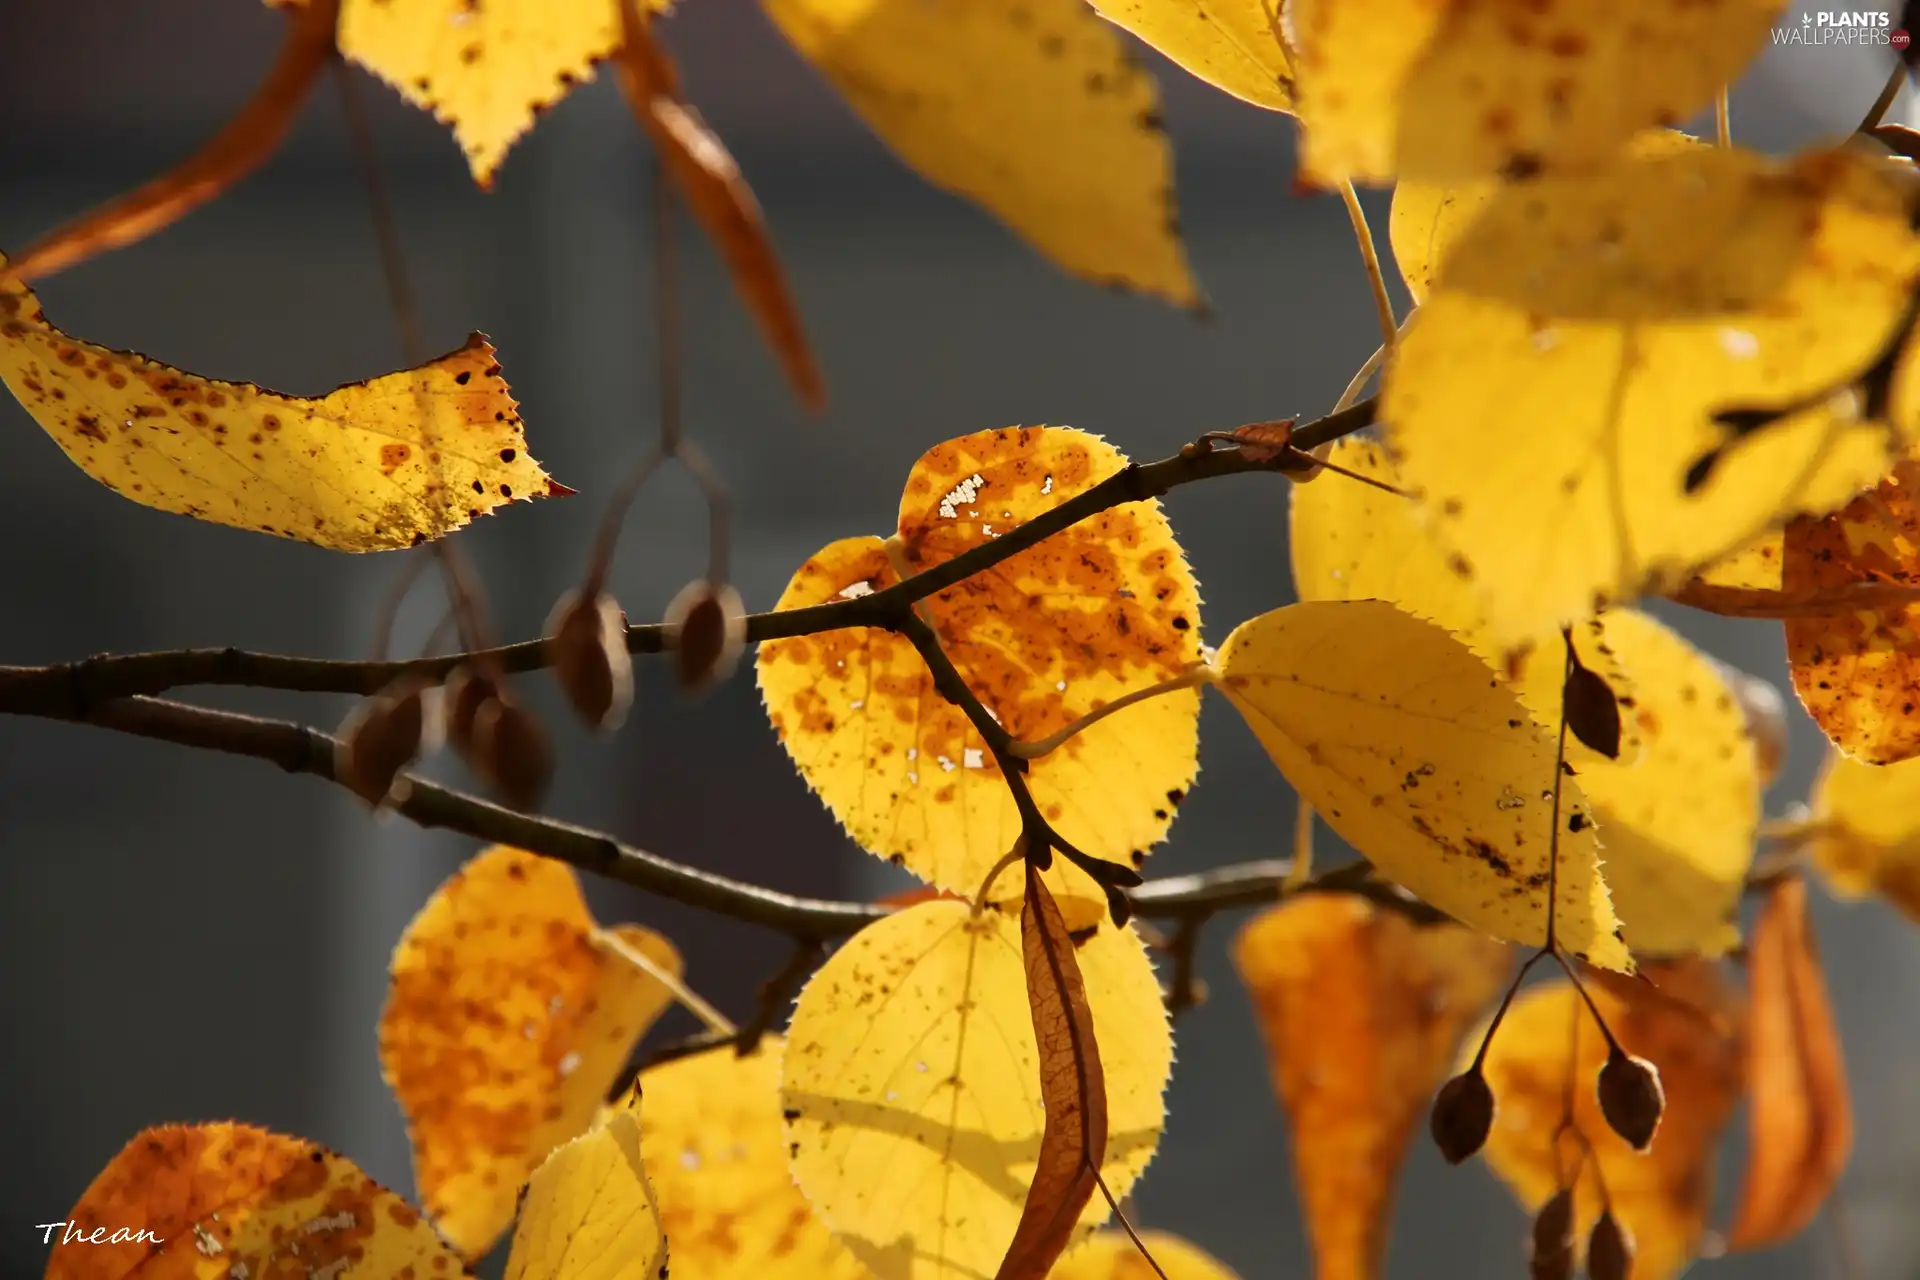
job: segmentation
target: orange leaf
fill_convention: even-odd
[[[758,204],[729,151],[695,111],[680,100],[677,71],[651,35],[648,15],[623,0],[620,6],[623,41],[617,64],[621,83],[637,121],[649,135],[666,171],[671,174],[685,200],[725,258],[738,293],[777,355],[798,398],[814,413],[825,409],[826,389]]]
[[[1033,865],[1028,862],[1021,930],[1030,1008],[1039,1055],[1044,1125],[1036,1169],[1015,1234],[995,1280],[1044,1280],[1073,1237],[1081,1215],[1095,1191],[1108,1140],[1107,1091],[1090,1007],[1071,936],[1057,903]]]
[[[664,986],[596,943],[597,930],[571,868],[503,845],[480,854],[442,886],[409,926],[394,954],[390,994],[380,1025],[380,1055],[385,1074],[409,1120],[417,1182],[423,1203],[447,1239],[471,1258],[485,1253],[513,1217],[518,1189],[552,1149],[585,1131],[635,1045],[672,999]],[[677,976],[681,960],[668,941],[636,925],[615,930],[629,946]]]
[[[407,1202],[370,1179],[351,1162],[310,1142],[235,1123],[154,1126],[138,1135],[98,1174],[58,1230],[45,1275],[48,1280],[190,1280],[216,1276],[279,1280],[350,1274],[360,1280],[447,1280],[467,1272],[458,1257]]]
[[[1792,876],[1777,883],[1767,897],[1749,939],[1750,1039],[1747,1062],[1751,1085],[1750,1138],[1746,1180],[1729,1242],[1736,1249],[1764,1248],[1785,1241],[1807,1226],[1838,1180],[1852,1148],[1853,1122],[1844,1059],[1807,908],[1805,881]]]
[[[1247,924],[1235,941],[1234,961],[1251,994],[1268,1049],[1274,1085],[1292,1127],[1296,1177],[1321,1279],[1372,1277],[1379,1271],[1397,1175],[1416,1121],[1452,1063],[1460,1038],[1500,989],[1511,962],[1507,945],[1457,925],[1422,926],[1356,895],[1308,894],[1269,909]]]
[[[133,191],[61,227],[28,247],[8,265],[0,262],[0,281],[44,278],[106,250],[123,247],[150,236],[229,189],[263,163],[281,145],[334,48],[334,31],[340,0],[315,0],[288,10],[286,31],[279,58],[251,101],[196,154]]]

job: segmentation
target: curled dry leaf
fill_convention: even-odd
[[[674,649],[676,670],[683,690],[700,691],[730,677],[745,646],[746,626],[744,606],[737,591],[729,583],[716,585],[699,579],[681,590],[667,608],[665,622]]]
[[[1831,889],[1848,898],[1877,893],[1915,921],[1920,921],[1920,759],[1883,766],[1868,765],[1833,751],[1815,785],[1811,808],[1815,832],[1810,851]]]
[[[660,1220],[672,1245],[674,1272],[707,1280],[868,1280],[870,1274],[823,1225],[789,1173],[787,1145],[779,1099],[781,1041],[770,1035],[744,1059],[725,1046],[645,1070],[638,1081],[645,1098],[642,1148],[658,1200]]]
[[[1050,260],[1082,279],[1128,287],[1190,308],[1201,302],[1176,226],[1171,149],[1160,118],[1157,85],[1115,31],[1079,0],[984,0],[930,5],[923,0],[762,0],[762,6],[796,49],[817,67],[875,133],[928,182],[984,206]]]
[[[589,596],[577,590],[561,595],[548,619],[546,649],[556,679],[574,710],[590,727],[611,732],[623,721],[633,696],[633,667],[626,641],[625,615],[615,600],[603,591]]]
[[[1021,822],[994,755],[960,709],[945,700],[908,639],[878,628],[852,628],[762,643],[756,667],[769,718],[803,776],[864,848],[941,887],[970,895],[1021,834]],[[1104,511],[921,602],[949,658],[991,715],[1015,739],[1039,741],[1123,694],[1181,675],[1200,656],[1198,587],[1158,503],[1137,502]],[[1094,857],[1137,867],[1166,832],[1197,771],[1199,692],[1182,690],[1144,701],[1088,728],[1028,767],[1027,783],[1042,813],[1065,839]],[[931,449],[913,467],[902,496],[896,547],[910,572],[933,568],[1080,494],[1125,467],[1126,457],[1096,436],[1066,428],[1012,428],[962,437]],[[870,594],[899,580],[880,539],[868,537],[834,542],[801,567],[776,606],[784,610]],[[1064,859],[1056,859],[1047,879],[1057,896],[1098,897],[1092,881]]]
[[[585,1131],[637,1042],[672,1000],[664,986],[595,942],[597,928],[570,867],[498,845],[479,855],[441,886],[404,932],[393,958],[390,990],[380,1024],[380,1064],[408,1120],[417,1180],[425,1207],[447,1239],[471,1258],[485,1254],[512,1218],[519,1186],[555,1146]],[[677,976],[682,962],[669,941],[639,926],[621,925],[616,930],[625,942]]]
[[[404,802],[408,787],[399,774],[434,743],[439,726],[427,707],[431,688],[422,678],[402,676],[378,693],[358,703],[338,732],[334,764],[335,775],[367,803],[376,807]]]
[[[1293,74],[1289,55],[1280,38],[1276,11],[1284,0],[1091,0],[1095,11],[1149,45],[1193,75],[1246,102],[1277,111],[1290,111],[1293,104]]]
[[[524,428],[490,345],[477,333],[462,348],[418,368],[346,385],[321,398],[291,397],[253,385],[210,380],[148,359],[75,340],[47,322],[34,295],[20,286],[0,286],[0,380],[78,467],[134,503],[351,553],[403,548],[442,537],[508,502],[573,492],[556,485],[525,451]]]
[[[666,1280],[669,1244],[642,1156],[641,1126],[633,1104],[613,1112],[603,1124],[553,1150],[529,1178],[505,1272],[505,1280]]]
[[[1099,1231],[1064,1256],[1051,1274],[1051,1280],[1157,1280],[1156,1273],[1130,1237],[1122,1230]],[[1239,1280],[1236,1274],[1224,1264],[1186,1240],[1162,1231],[1142,1230],[1139,1237],[1168,1280]]]
[[[1839,1180],[1851,1151],[1854,1125],[1843,1051],[1814,937],[1805,882],[1795,875],[1776,882],[1766,896],[1748,946],[1748,966],[1751,1009],[1747,1067],[1751,1088],[1748,1154],[1745,1179],[1728,1244],[1734,1249],[1762,1249],[1789,1239],[1808,1225]]]
[[[1445,630],[1383,601],[1309,602],[1275,610],[1239,626],[1219,651],[1215,679],[1293,786],[1330,827],[1387,876],[1456,919],[1508,941],[1540,946],[1546,939],[1549,850],[1558,846],[1560,900],[1554,907],[1558,944],[1603,968],[1627,970],[1632,965],[1598,867],[1598,844],[1579,780],[1564,778],[1557,842],[1553,835],[1556,745],[1475,655]]]
[[[353,1274],[379,1280],[407,1275],[448,1278],[466,1273],[462,1261],[403,1199],[372,1181],[347,1159],[305,1140],[237,1123],[156,1126],[137,1135],[96,1177],[67,1216],[70,1224],[62,1234],[83,1236],[56,1244],[47,1262],[46,1280],[154,1280],[205,1275],[273,1277]],[[135,1238],[144,1231],[158,1242]]]
[[[1380,184],[1400,175],[1450,180],[1536,170],[1543,165],[1573,168],[1601,161],[1640,129],[1688,118],[1740,72],[1766,39],[1784,0],[1736,0],[1677,6],[1642,0],[1618,5],[1606,22],[1583,21],[1583,11],[1545,6],[1491,6],[1455,0],[1288,0],[1287,17],[1295,45],[1296,95],[1304,133],[1302,170],[1322,185],[1346,179]]]
[[[1234,962],[1249,990],[1265,1040],[1274,1086],[1291,1124],[1296,1180],[1321,1277],[1366,1277],[1378,1274],[1399,1169],[1417,1121],[1452,1062],[1461,1036],[1499,992],[1511,963],[1507,946],[1457,925],[1422,926],[1356,895],[1305,894],[1261,913],[1242,929],[1234,945]]]
[[[959,1280],[993,1274],[1012,1243],[1042,1152],[1041,1055],[1030,1020],[1020,928],[1012,903],[992,903],[976,918],[966,902],[938,900],[903,909],[860,930],[813,976],[799,997],[782,1060],[782,1102],[790,1129],[793,1175],[824,1221],[879,1280]],[[1171,1068],[1172,1038],[1157,978],[1137,932],[1107,923],[1099,899],[1060,898],[1060,913],[1081,941],[1075,950],[1100,1047],[1110,1134],[1102,1175],[1115,1197],[1124,1197],[1149,1161],[1164,1123],[1163,1091]],[[1078,1219],[1081,1232],[1095,1228],[1110,1212],[1100,1197]]]
[[[1085,983],[1077,963],[1075,944],[1056,902],[1032,864],[1025,863],[1025,891],[1020,924],[1028,1001],[1039,1058],[1039,1082],[1045,1121],[1036,1165],[1014,1236],[996,1273],[996,1280],[1044,1280],[1074,1237],[1095,1191],[1108,1146],[1107,1089]]]
[[[1408,328],[1386,377],[1380,410],[1403,470],[1459,574],[1483,592],[1492,632],[1508,641],[1587,616],[1598,603],[1678,588],[1688,577],[1797,513],[1835,509],[1882,475],[1917,416],[1896,403],[1897,425],[1862,420],[1853,398],[1835,397],[1738,438],[1713,417],[1724,409],[1784,404],[1838,386],[1873,364],[1903,320],[1920,258],[1920,238],[1909,225],[1909,193],[1887,166],[1844,147],[1776,161],[1741,151],[1691,146],[1670,154],[1624,155],[1586,173],[1502,185],[1447,253],[1440,284]]]
[[[1589,991],[1626,1050],[1657,1065],[1669,1099],[1666,1114],[1648,1152],[1640,1153],[1614,1134],[1602,1116],[1593,1084],[1609,1052],[1581,997],[1565,982],[1542,984],[1523,991],[1508,1011],[1487,1055],[1485,1071],[1501,1106],[1484,1153],[1489,1165],[1531,1212],[1571,1183],[1574,1194],[1574,1234],[1583,1247],[1602,1210],[1602,1181],[1613,1213],[1637,1244],[1633,1280],[1669,1280],[1682,1272],[1699,1249],[1712,1199],[1712,1177],[1721,1131],[1743,1091],[1745,1003],[1713,961],[1647,967],[1642,978],[1590,975]],[[1571,1098],[1572,1127],[1562,1125]]]
[[[799,400],[816,413],[826,408],[826,389],[758,204],[729,151],[697,113],[680,99],[677,70],[653,38],[647,15],[627,0],[618,4],[623,36],[616,66],[632,110],[688,205],[726,260],[736,290],[780,361]]]

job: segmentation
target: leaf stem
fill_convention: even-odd
[[[1390,354],[1397,341],[1398,325],[1372,234],[1355,189],[1350,181],[1341,181],[1338,189],[1349,218],[1367,275],[1382,335],[1383,348]]]
[[[1882,89],[1866,113],[1856,131],[1860,133],[1868,133],[1880,125],[1896,99],[1908,75],[1908,69],[1903,61],[1896,59],[1895,65]]]
[[[1722,150],[1730,149],[1732,145],[1731,133],[1729,88],[1723,85],[1716,97],[1715,106],[1716,144]]]
[[[729,1019],[691,989],[679,976],[664,968],[629,943],[616,932],[608,929],[596,929],[592,938],[596,945],[620,958],[658,982],[680,1003],[716,1033],[731,1035],[737,1034],[737,1029]]]

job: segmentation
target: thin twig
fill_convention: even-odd
[[[819,966],[824,956],[824,945],[820,939],[798,939],[787,962],[761,986],[754,1012],[740,1027],[734,1038],[735,1053],[743,1058],[755,1052],[761,1040],[772,1028],[782,1012],[796,997],[801,987]]]
[[[710,1003],[691,989],[679,976],[664,968],[629,943],[614,930],[599,929],[594,934],[594,942],[661,984],[679,1003],[703,1022],[710,1030],[723,1035],[737,1035],[736,1026]]]
[[[1034,741],[1014,741],[1009,744],[1009,752],[1024,759],[1033,760],[1045,757],[1097,722],[1121,710],[1147,700],[1203,684],[1209,679],[1209,670],[1205,662],[1196,662],[1179,674],[1156,684],[1129,692],[1087,713],[1045,738]]]
[[[1731,134],[1729,89],[1723,85],[1716,98],[1715,105],[1716,142],[1719,149],[1730,149],[1732,145]]]
[[[1908,69],[1903,61],[1897,60],[1880,93],[1866,113],[1856,131],[1860,133],[1868,133],[1879,126],[1898,95],[1908,75]]]
[[[1375,244],[1363,209],[1351,181],[1342,181],[1339,185],[1339,192],[1348,214],[1368,278],[1381,330],[1383,347],[1390,355],[1396,344],[1399,325],[1396,319]]]

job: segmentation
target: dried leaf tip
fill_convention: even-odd
[[[437,722],[426,706],[431,687],[419,677],[402,676],[352,710],[339,731],[334,768],[340,780],[375,809],[402,802],[407,792],[406,780],[399,775],[414,759],[438,746]]]
[[[1614,1132],[1638,1151],[1646,1151],[1650,1145],[1664,1110],[1664,1091],[1657,1068],[1649,1061],[1628,1054],[1615,1045],[1599,1074],[1597,1086],[1598,1100],[1603,1115]]]
[[[631,703],[633,692],[633,668],[627,645],[625,616],[616,601],[607,593],[576,590],[561,595],[548,619],[546,647],[556,679],[574,709],[588,726],[607,733],[619,727]]]
[[[1459,1164],[1479,1151],[1488,1137],[1495,1111],[1495,1098],[1478,1064],[1446,1082],[1436,1096],[1430,1119],[1432,1136],[1443,1156],[1452,1164]]]
[[[1629,1280],[1634,1252],[1634,1243],[1629,1233],[1608,1208],[1596,1222],[1589,1237],[1587,1257],[1587,1269],[1590,1280]]]
[[[698,580],[687,585],[669,605],[665,620],[669,645],[674,650],[680,684],[688,692],[698,692],[730,676],[743,650],[746,637],[745,609],[738,593],[731,585]]]

